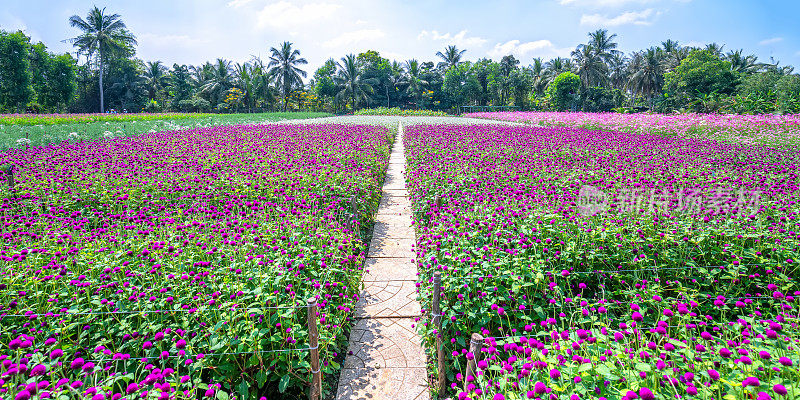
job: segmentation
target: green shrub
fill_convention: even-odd
[[[550,105],[558,111],[564,111],[576,106],[578,98],[578,90],[580,87],[580,79],[576,74],[569,72],[564,72],[556,77],[548,86],[546,92]]]

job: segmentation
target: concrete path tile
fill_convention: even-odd
[[[348,352],[341,372],[336,400],[429,400],[427,362],[421,339],[413,327],[414,317],[422,314],[416,291],[417,268],[414,259],[415,234],[411,222],[411,210],[404,175],[405,159],[402,147],[403,128],[398,126],[398,140],[394,145],[378,211],[366,263],[363,281],[364,286],[355,308],[356,323],[350,334]]]

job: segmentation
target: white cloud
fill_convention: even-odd
[[[660,14],[653,9],[646,9],[641,11],[628,11],[614,17],[608,17],[607,15],[599,14],[585,14],[581,16],[580,25],[603,26],[608,27],[632,24],[635,25],[649,25],[653,22],[652,18]]]
[[[479,47],[486,43],[487,39],[475,36],[467,37],[467,30],[463,30],[453,36],[449,33],[441,34],[435,30],[430,31],[422,30],[418,36],[418,40],[429,38],[435,41],[442,41],[448,44],[457,46],[457,47],[462,48],[474,46],[475,47]]]
[[[280,1],[266,6],[257,13],[257,25],[260,27],[270,27],[280,29],[296,28],[299,25],[313,25],[325,20],[334,19],[336,11],[343,7],[339,4],[327,3],[323,2],[319,3],[310,3],[299,6],[286,1]]]
[[[519,40],[513,40],[503,43],[497,43],[492,49],[487,52],[492,58],[499,58],[511,54],[520,59],[530,57],[540,57],[549,58],[563,56],[568,56],[570,52],[570,48],[558,48],[553,43],[545,39],[535,41],[523,42]]]
[[[764,46],[778,43],[784,40],[783,39],[782,37],[774,37],[772,38],[764,39],[758,43],[759,45]]]
[[[366,42],[375,39],[379,39],[385,37],[385,33],[379,29],[363,29],[344,33],[336,37],[322,43],[323,46],[329,48],[334,48],[351,47],[363,42]]]

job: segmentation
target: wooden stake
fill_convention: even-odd
[[[441,272],[435,272],[433,279],[433,294],[432,303],[433,321],[436,328],[436,348],[437,354],[438,386],[438,391],[441,395],[446,388],[446,380],[445,359],[442,338],[441,326],[442,324],[441,318],[442,316],[440,303],[441,289]]]
[[[312,380],[309,395],[309,400],[320,400],[322,391],[322,377],[319,356],[317,320],[317,312],[316,299],[310,297],[307,301],[307,312],[309,336],[309,343],[311,360]]]
[[[7,182],[10,188],[13,190],[15,184],[14,179],[14,170],[15,166],[12,164],[8,166],[7,173]]]
[[[467,383],[467,377],[472,376],[474,379],[476,375],[476,365],[479,360],[481,347],[484,340],[483,336],[478,333],[473,333],[470,342],[470,352],[474,355],[473,359],[467,361],[467,367],[465,379],[464,384],[464,391],[466,391]]]

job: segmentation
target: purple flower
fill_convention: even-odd
[[[742,386],[745,387],[750,386],[757,387],[761,385],[761,384],[758,378],[754,377],[746,377],[742,382]]]

